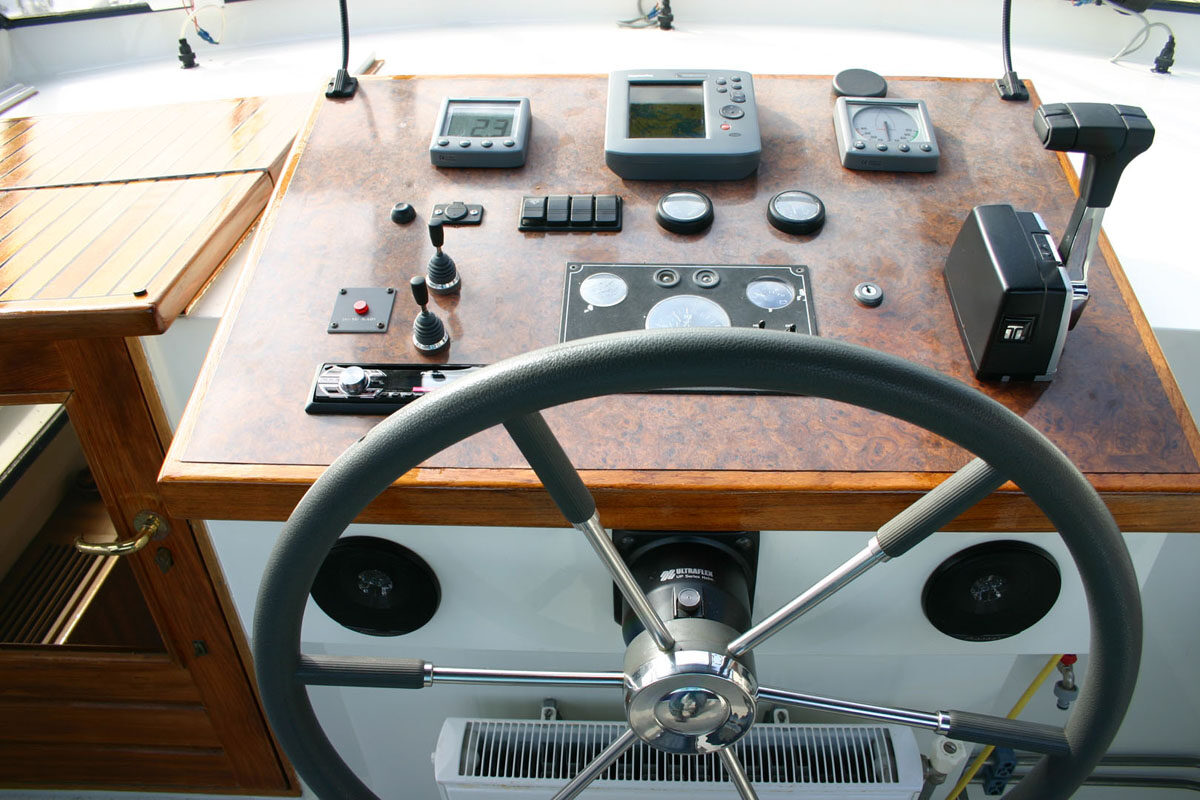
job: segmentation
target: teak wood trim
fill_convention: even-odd
[[[265,171],[245,175],[249,185],[243,189],[239,183],[230,183],[225,196],[239,195],[236,202],[223,210],[220,224],[212,225],[217,209],[199,220],[212,230],[191,234],[179,244],[180,252],[192,248],[187,262],[172,266],[174,256],[161,263],[136,294],[114,289],[104,297],[47,299],[38,297],[16,300],[0,300],[0,339],[26,342],[32,340],[155,335],[165,332],[205,285],[255,221],[270,196],[273,182]],[[179,183],[185,190],[189,184]]]
[[[41,393],[64,395],[71,391],[71,380],[65,369],[55,342],[37,341],[18,344],[0,342],[0,396],[25,396]],[[4,404],[14,404],[22,401],[5,399]]]
[[[166,516],[171,527],[169,538],[152,544],[129,558],[172,658],[190,670],[241,788],[257,790],[287,790],[295,787],[275,752],[243,663],[210,582],[192,529],[184,518],[171,518],[157,493],[156,478],[164,449],[144,394],[129,395],[127,388],[140,386],[134,361],[123,339],[92,339],[61,342],[58,347],[76,388],[66,406],[120,538],[133,535],[131,521],[139,511],[150,510]],[[175,566],[164,572],[153,559],[159,548],[167,548]],[[126,391],[112,392],[113,386],[126,387]]]
[[[595,497],[603,524],[609,527],[710,530],[749,529],[873,531],[948,476],[941,473],[842,473],[599,471],[581,470],[581,476]],[[565,522],[531,470],[418,469],[399,479],[364,511],[357,522],[432,525],[513,525],[564,528]],[[258,465],[199,465],[168,461],[160,476],[161,493],[174,514],[185,517],[261,520],[285,520],[309,486],[323,473],[324,467],[273,466],[267,474]],[[1194,531],[1200,480],[1180,480],[1173,476],[1094,475],[1089,477],[1123,530],[1149,532]],[[1050,527],[1041,512],[1011,483],[948,525],[946,531],[1044,531]]]

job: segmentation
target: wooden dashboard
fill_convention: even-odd
[[[807,265],[820,335],[883,349],[973,384],[1048,435],[1088,476],[1126,531],[1195,530],[1200,519],[1200,437],[1116,258],[1104,238],[1090,275],[1091,303],[1067,342],[1058,375],[1051,383],[979,383],[973,378],[945,290],[941,267],[963,220],[973,205],[1005,202],[1040,213],[1057,236],[1074,204],[1076,179],[1067,159],[1042,149],[1031,125],[1037,103],[1001,103],[989,80],[892,78],[889,96],[925,99],[936,128],[942,163],[933,175],[850,172],[838,162],[829,77],[756,76],[763,159],[756,175],[741,181],[686,184],[710,195],[716,220],[704,234],[668,234],[653,219],[656,200],[676,183],[623,181],[603,164],[604,76],[364,78],[354,99],[319,102],[284,168],[251,256],[160,475],[160,487],[173,513],[192,518],[283,519],[326,464],[379,420],[368,416],[309,416],[303,409],[315,371],[321,362],[492,362],[556,342],[567,261]],[[968,460],[969,454],[931,434],[877,414],[819,399],[775,396],[654,394],[599,398],[548,411],[546,418],[594,493],[605,526],[652,529],[872,530]],[[562,519],[504,431],[494,428],[458,444],[398,480],[363,514],[362,521],[438,524],[559,526]],[[431,166],[427,149],[440,101],[445,97],[529,96],[534,120],[527,164],[517,169],[441,169]],[[432,251],[425,226],[435,202],[482,203],[482,226],[447,228],[445,246],[463,277],[462,295],[435,298],[433,305],[454,338],[448,351],[429,359],[412,345],[407,281],[423,271]],[[625,203],[622,232],[525,234],[516,230],[522,195],[619,194]],[[331,335],[326,329],[338,288],[375,286],[400,289],[389,332]],[[960,518],[953,527],[971,530],[1040,530],[1048,523],[1011,484]],[[829,213],[817,235],[787,235],[767,225],[766,201],[787,188],[820,195]],[[886,300],[876,309],[855,302],[852,288],[868,279],[882,286]],[[400,200],[414,205],[419,218],[407,227],[390,222],[389,211]]]

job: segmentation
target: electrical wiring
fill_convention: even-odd
[[[182,8],[187,12],[180,28],[179,39],[185,39],[189,22],[194,26],[197,36],[207,42],[214,45],[220,44],[224,37],[226,18],[223,3],[217,2],[204,2],[197,6],[193,1],[189,0]],[[218,35],[214,37],[199,23],[199,14],[208,9],[217,9],[220,14],[220,27]]]
[[[622,27],[635,28],[646,28],[656,26],[657,22],[656,18],[660,11],[660,7],[656,4],[649,12],[645,11],[644,6],[644,0],[637,0],[639,16],[625,20],[618,20],[617,24]]]
[[[1160,28],[1167,32],[1168,44],[1173,51],[1174,34],[1170,26],[1161,22],[1148,20],[1143,13],[1130,10],[1119,9],[1113,6],[1113,10],[1122,15],[1136,17],[1142,24],[1141,28],[1120,51],[1110,58],[1110,62],[1115,64],[1125,57],[1139,50],[1148,42],[1151,31],[1156,28]]]

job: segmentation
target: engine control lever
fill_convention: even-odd
[[[437,294],[450,294],[457,293],[461,287],[461,281],[454,260],[442,250],[445,237],[445,231],[442,219],[429,222],[428,228],[431,242],[435,248],[435,254],[429,259],[426,278],[429,290]]]
[[[1079,197],[1058,247],[1072,285],[1072,305],[1069,327],[1074,328],[1089,298],[1087,283],[1088,271],[1097,242],[1104,211],[1111,203],[1124,168],[1152,144],[1155,130],[1142,109],[1134,106],[1097,103],[1057,103],[1040,106],[1035,116],[1034,127],[1047,150],[1084,153],[1085,157],[1081,178]]]
[[[425,276],[416,276],[411,279],[410,284],[414,299],[421,310],[414,320],[413,325],[413,341],[415,346],[423,352],[430,353],[441,349],[449,344],[449,336],[441,319],[428,309],[429,296]]]

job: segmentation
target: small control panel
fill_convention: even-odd
[[[324,363],[318,369],[305,411],[310,414],[356,414],[387,415],[426,394],[457,379],[480,369],[480,365],[445,364],[434,367],[428,364],[372,364]]]
[[[592,195],[588,194],[528,196],[522,198],[518,229],[524,231],[580,232],[603,231],[620,231],[622,226],[622,201],[620,196],[611,194]]]
[[[338,290],[330,320],[326,328],[329,333],[385,333],[388,329],[395,298],[395,288],[362,287],[360,288],[342,288]]]
[[[687,327],[746,327],[802,334],[817,335],[817,326],[811,296],[808,267],[801,265],[630,264],[568,262],[560,330],[560,342],[619,331]],[[746,393],[738,387],[691,387],[679,392]]]
[[[750,327],[816,335],[817,329],[810,290],[808,268],[800,265],[629,264],[568,262],[560,332],[560,342],[616,331],[673,327]]]
[[[522,166],[526,161],[531,123],[530,104],[528,98],[444,98],[434,129],[429,150],[432,164],[439,167],[509,168]]]

